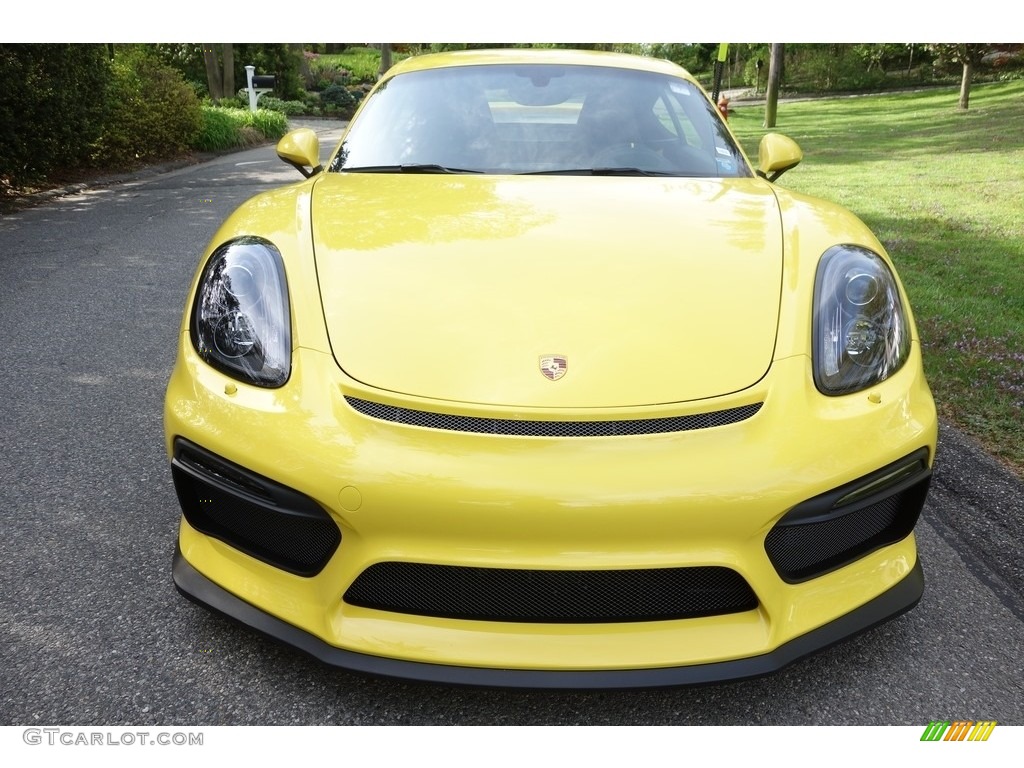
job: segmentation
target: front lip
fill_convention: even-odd
[[[302,630],[262,611],[215,584],[192,567],[177,547],[173,565],[173,577],[177,590],[191,601],[222,614],[279,642],[309,654],[324,664],[356,672],[425,682],[490,687],[545,689],[614,689],[666,687],[729,682],[768,674],[907,612],[917,604],[923,594],[924,576],[919,557],[907,576],[888,590],[860,607],[765,654],[746,658],[713,663],[674,667],[622,670],[543,670],[464,667],[384,658],[337,648]]]

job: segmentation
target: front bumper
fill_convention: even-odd
[[[542,689],[608,689],[647,688],[727,682],[772,673],[794,662],[896,617],[914,607],[923,595],[924,579],[921,564],[917,562],[911,572],[889,590],[844,616],[762,655],[714,663],[662,668],[622,670],[543,670],[480,668],[406,661],[353,652],[330,645],[313,635],[268,614],[241,600],[206,578],[188,563],[178,549],[174,556],[173,575],[176,587],[188,599],[258,631],[274,640],[301,650],[326,664],[357,672],[435,683]]]
[[[470,684],[539,687],[633,687],[707,682],[763,674],[913,607],[923,585],[912,532],[835,562],[808,577],[799,562],[783,578],[766,549],[766,539],[792,511],[919,452],[930,466],[935,444],[935,409],[918,368],[910,365],[864,395],[825,399],[814,390],[805,357],[777,361],[769,375],[753,389],[693,407],[718,411],[763,402],[756,414],[738,423],[679,433],[553,439],[430,429],[366,416],[351,408],[346,396],[475,417],[474,409],[374,392],[343,376],[329,355],[299,348],[288,386],[274,392],[238,385],[201,363],[185,343],[168,390],[166,424],[169,452],[178,437],[311,499],[340,531],[340,544],[313,568],[283,568],[182,521],[175,571],[177,588],[193,599],[332,664],[379,674]],[[408,563],[460,568],[555,572],[722,568],[737,573],[756,595],[756,605],[724,613],[643,621],[540,622],[394,612],[345,599],[361,574],[381,563]],[[677,417],[680,405],[616,413],[615,418]],[[604,415],[579,413],[569,420]]]

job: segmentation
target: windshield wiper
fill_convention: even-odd
[[[483,172],[478,170],[448,167],[438,164],[418,163],[404,164],[370,166],[352,167],[344,167],[339,170],[343,172],[362,173],[394,173],[457,174],[477,174]]]
[[[562,169],[526,172],[519,175],[565,175],[598,176],[648,176],[653,177],[676,176],[680,173],[646,170],[635,167],[596,167],[590,168]]]

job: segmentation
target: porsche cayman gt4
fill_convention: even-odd
[[[165,410],[166,446],[183,514],[172,576],[182,594],[330,664],[376,674],[454,683],[536,687],[620,687],[686,684],[749,677],[774,670],[912,608],[924,589],[913,531],[926,498],[936,442],[936,417],[908,299],[881,244],[854,215],[834,205],[782,189],[774,180],[802,159],[796,143],[775,133],[765,136],[753,166],[703,90],[685,71],[665,61],[603,53],[503,49],[432,55],[404,60],[375,86],[323,167],[315,133],[301,129],[281,139],[277,153],[307,179],[251,198],[222,225],[201,260],[187,300]]]

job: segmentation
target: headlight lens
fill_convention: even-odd
[[[219,247],[209,259],[199,284],[192,314],[191,337],[197,352],[210,365],[236,378],[264,387],[279,387],[287,381],[290,373],[290,316],[283,262],[277,249],[269,242],[259,238],[250,237],[233,240]]]
[[[910,326],[893,274],[881,257],[866,248],[850,245],[832,247],[823,255],[817,270],[814,304],[813,352],[815,384],[825,395],[841,395],[861,390],[887,378],[900,368],[910,354]]]

